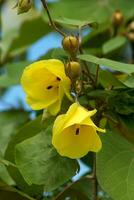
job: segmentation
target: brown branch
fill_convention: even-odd
[[[81,180],[86,179],[92,179],[90,180],[94,179],[93,175],[91,174],[92,175],[88,175],[80,178],[80,179],[69,184],[64,188],[64,190],[59,193],[58,194],[57,196],[52,199],[54,200],[58,200],[64,193],[64,192],[70,188]]]
[[[57,27],[52,19],[52,18],[49,11],[48,6],[46,2],[46,0],[41,0],[43,6],[47,13],[51,27],[57,32],[63,36],[65,37],[67,35],[63,32]]]

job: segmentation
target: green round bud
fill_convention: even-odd
[[[112,18],[112,22],[114,26],[120,26],[123,22],[124,18],[122,12],[118,10],[116,10],[113,14]]]
[[[129,24],[127,28],[127,34],[126,34],[129,40],[133,42],[134,42],[134,21],[133,21],[130,23]]]
[[[75,79],[80,76],[81,72],[81,67],[79,63],[75,61],[70,61],[72,62],[67,63],[66,68],[67,75],[72,79]]]
[[[134,33],[133,32],[129,32],[128,34],[127,32],[127,38],[132,42],[134,42]]]
[[[75,36],[66,36],[68,37],[64,37],[64,39],[62,41],[62,45],[65,51],[69,52],[71,54],[77,52],[77,51],[79,48],[79,41],[77,37]]]

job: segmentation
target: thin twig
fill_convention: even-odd
[[[112,118],[110,115],[103,113],[102,116],[107,118],[109,120],[115,124],[118,124],[118,121]]]
[[[84,67],[85,65],[86,72],[83,72],[87,75],[88,73],[88,77],[91,81],[94,86],[94,80],[91,76],[91,75],[88,65],[86,61],[83,61]],[[81,45],[79,48],[80,53],[83,54],[83,51]]]
[[[81,180],[86,179],[91,179],[92,180],[94,178],[92,174],[90,175],[89,175],[82,177],[78,180],[74,182],[71,183],[64,188],[64,190],[59,193],[58,194],[57,196],[52,199],[54,200],[58,200],[64,193],[64,192],[70,188]]]
[[[52,28],[63,36],[65,37],[67,35],[63,32],[57,27],[52,19],[52,18],[49,11],[48,6],[46,2],[46,0],[41,0],[42,4],[46,11],[49,19],[50,24]]]
[[[96,66],[96,70],[95,83],[96,88],[98,83],[99,72],[100,66],[98,65]]]

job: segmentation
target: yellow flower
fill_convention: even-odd
[[[21,82],[23,88],[26,93],[26,99],[27,103],[31,106],[33,110],[38,110],[42,109],[47,108],[49,112],[53,115],[57,114],[59,112],[64,94],[66,94],[68,98],[72,99],[69,92],[71,87],[71,83],[70,79],[66,76],[64,68],[64,64],[59,60],[54,59],[50,59],[48,60],[43,60],[36,62],[35,62],[27,67],[25,69],[22,75]]]
[[[77,103],[73,103],[70,107],[66,114],[60,115],[57,117],[54,123],[53,130],[52,143],[57,150],[60,155],[75,159],[75,158],[79,158],[84,156],[85,155],[90,151],[97,152],[101,149],[102,145],[101,141],[96,131],[105,132],[105,130],[98,128],[93,122],[90,117],[94,115],[96,112],[96,110],[89,111]]]

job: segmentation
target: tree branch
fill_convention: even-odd
[[[63,36],[65,37],[67,35],[63,32],[57,27],[52,19],[52,18],[49,11],[48,6],[46,2],[46,0],[41,0],[43,6],[47,13],[51,27],[57,32]]]

